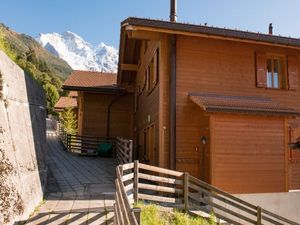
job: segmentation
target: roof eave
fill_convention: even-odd
[[[256,115],[275,116],[276,116],[295,117],[300,116],[300,113],[292,111],[273,111],[263,110],[259,110],[251,109],[253,110],[245,109],[241,109],[235,108],[229,109],[231,108],[212,107],[207,107],[205,111],[209,113],[216,113],[214,112],[223,113],[236,113],[241,114]]]
[[[148,25],[142,24],[142,22],[139,23],[137,18],[129,18],[121,23],[123,29],[129,28],[135,30],[141,30],[157,32],[173,34],[178,34],[190,36],[204,37],[209,38],[220,39],[224,39],[234,41],[245,42],[257,44],[269,45],[296,49],[300,49],[300,39],[299,44],[295,45],[291,44],[265,40],[260,40],[252,38],[245,38],[227,35],[213,34],[210,32],[206,33],[202,32],[198,32],[192,31],[188,29],[172,28],[167,28],[160,26]],[[292,38],[283,37],[279,36],[270,36],[273,38],[283,38],[287,40],[291,39],[292,40],[296,40]],[[254,33],[244,31],[234,31],[241,34],[250,33],[254,35],[256,34]],[[262,39],[267,39],[268,35],[264,34],[259,34],[259,33],[255,35],[261,35]],[[178,23],[182,26],[184,25],[189,26],[197,26],[190,24],[182,24]],[[210,27],[210,29],[221,30],[223,28],[219,28]],[[166,21],[156,21],[159,23],[169,23]],[[234,30],[228,29],[223,29],[232,31]]]
[[[126,90],[122,88],[118,87],[112,87],[114,88],[108,87],[87,87],[69,86],[65,86],[64,84],[63,88],[64,90],[73,91],[81,91],[92,92],[112,94],[119,94],[126,93]]]

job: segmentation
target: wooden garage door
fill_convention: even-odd
[[[221,114],[219,115],[214,115],[212,119],[212,137],[213,165],[212,169],[213,175],[213,184],[231,193],[246,193],[269,192],[276,192],[285,191],[285,164],[284,141],[284,122],[283,118],[275,117],[258,116],[226,115]]]

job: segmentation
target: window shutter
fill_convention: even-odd
[[[261,52],[257,52],[256,55],[256,83],[257,87],[267,87],[267,79],[266,62],[266,54]]]
[[[292,90],[296,90],[297,88],[298,79],[297,62],[297,58],[293,56],[288,56],[288,77],[289,89]]]

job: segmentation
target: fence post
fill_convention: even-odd
[[[190,173],[186,172],[184,174],[184,205],[185,211],[188,211],[189,207],[188,191],[189,181],[189,174]]]
[[[70,138],[70,134],[67,134],[67,150],[70,151],[70,143],[71,139]]]
[[[141,223],[141,215],[140,217],[141,212],[141,208],[133,208],[132,210],[137,221],[138,225],[142,224]]]
[[[135,160],[134,163],[134,203],[137,203],[138,201],[138,180],[139,182],[138,175],[139,170],[138,165],[139,161],[137,160]]]
[[[261,212],[261,208],[259,205],[257,208],[257,225],[261,225],[261,221],[262,217]]]
[[[130,161],[131,163],[133,159],[132,155],[133,157],[133,141],[131,140],[129,140],[129,147],[130,151],[129,149],[130,153],[130,158],[128,164]]]

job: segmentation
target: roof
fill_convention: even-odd
[[[76,91],[70,91],[68,95],[70,97],[76,97],[74,98],[78,97],[78,92]]]
[[[217,94],[207,93],[190,93],[189,98],[206,112],[229,112],[236,113],[259,114],[278,115],[295,116],[299,116],[300,113],[279,103],[274,101],[269,98],[261,97],[235,96],[229,96]]]
[[[77,107],[77,100],[76,98],[66,97],[60,97],[60,98],[56,104],[55,104],[54,108],[57,110],[64,109],[70,107],[74,108]]]
[[[106,73],[91,71],[83,71],[75,70],[67,79],[64,83],[63,85],[63,89],[67,90],[80,91],[93,91],[108,92],[122,90],[116,85],[117,79],[117,75],[113,73]]]
[[[254,41],[259,42],[263,42],[282,45],[300,47],[300,39],[275,35],[259,33],[223,28],[200,25],[191,24],[158,20],[139,18],[130,17],[122,22],[122,26],[130,25],[133,26],[140,26],[154,28],[164,30],[168,30],[172,32],[170,33],[175,33],[179,31],[193,33],[202,34],[210,36],[218,36],[223,37],[240,39]]]

